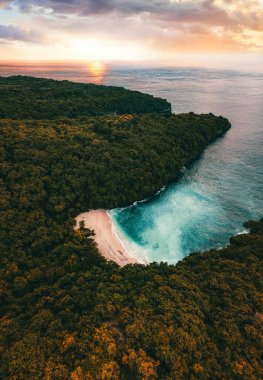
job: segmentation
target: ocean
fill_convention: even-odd
[[[144,92],[167,99],[171,104],[174,113],[194,112],[199,113],[212,113],[226,117],[230,120],[233,128],[207,148],[200,158],[182,172],[178,180],[161,189],[159,193],[147,200],[140,200],[126,208],[109,210],[115,229],[128,249],[148,259],[148,261],[167,262],[174,264],[192,252],[227,246],[230,236],[244,232],[243,222],[252,219],[257,220],[263,216],[263,80],[263,73],[250,73],[234,71],[196,68],[154,68],[119,66],[106,66],[94,63],[87,65],[54,65],[42,66],[26,65],[0,66],[0,75],[30,75],[47,78],[64,79],[80,82],[119,86]]]

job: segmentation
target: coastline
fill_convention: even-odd
[[[123,243],[123,242],[118,235],[114,227],[111,216],[109,215],[107,211],[103,209],[93,210],[83,213],[79,215],[75,218],[76,224],[75,229],[79,228],[79,222],[84,221],[85,227],[95,231],[95,235],[93,238],[97,244],[99,252],[108,260],[112,260],[122,267],[128,264],[146,264],[146,262],[139,258],[134,254],[132,252],[128,252]]]

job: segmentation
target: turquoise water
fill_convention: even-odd
[[[144,75],[144,81],[150,80],[151,84],[146,88],[141,85],[141,89],[166,98],[171,102],[175,113],[193,111],[198,113],[209,112],[226,116],[232,124],[232,129],[224,136],[208,147],[202,156],[182,174],[178,181],[166,187],[164,191],[148,200],[125,209],[112,210],[111,214],[115,223],[126,237],[141,247],[141,252],[148,257],[149,261],[165,261],[175,263],[191,252],[221,247],[227,244],[230,236],[244,231],[243,222],[249,219],[257,219],[263,216],[263,200],[262,196],[263,182],[263,75],[243,74],[235,72],[209,70],[185,69],[183,70],[166,70]]]
[[[187,112],[206,113],[212,112],[217,115],[223,115],[231,121],[232,128],[227,134],[208,147],[200,158],[183,172],[177,182],[170,184],[158,194],[143,202],[139,202],[124,209],[111,210],[110,213],[119,234],[133,251],[147,257],[149,261],[165,261],[175,263],[191,252],[215,247],[219,248],[227,244],[230,236],[244,231],[243,224],[247,219],[258,219],[263,216],[263,199],[262,195],[263,181],[263,74],[253,74],[230,71],[199,69],[154,69],[119,67],[108,67],[104,73],[89,73],[82,64],[73,66],[55,66],[51,69],[44,67],[0,67],[0,75],[9,75],[15,73],[25,74],[86,82],[102,83],[108,85],[117,85],[149,93],[166,99],[172,103],[174,113]]]

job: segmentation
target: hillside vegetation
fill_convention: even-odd
[[[92,238],[81,232],[74,232],[72,227],[75,215],[90,208],[109,208],[125,205],[154,193],[164,184],[176,178],[181,168],[200,155],[207,145],[230,128],[229,122],[221,116],[188,114],[176,115],[159,113],[137,114],[143,95],[134,93],[134,103],[127,103],[124,115],[99,115],[108,112],[95,93],[99,90],[107,98],[101,87],[94,88],[92,104],[99,104],[92,117],[86,110],[74,117],[67,110],[72,94],[65,104],[65,113],[56,119],[49,107],[56,91],[63,93],[63,85],[70,92],[77,85],[68,83],[17,77],[0,80],[0,114],[6,116],[0,120],[0,211],[0,300],[1,308],[0,331],[0,378],[4,380],[67,379],[77,380],[160,379],[258,379],[262,377],[260,361],[260,328],[262,324],[261,303],[263,222],[251,222],[246,225],[252,233],[232,238],[230,246],[222,250],[193,254],[175,266],[164,263],[146,265],[129,265],[121,269],[114,262],[108,262],[99,254]],[[22,100],[21,94],[28,94],[36,83],[50,89],[43,108],[38,115],[38,107],[31,97]],[[13,83],[12,101],[7,101],[7,109],[3,110],[7,83]],[[151,99],[147,112],[161,100]],[[86,90],[86,85],[78,85],[81,92]],[[29,108],[25,114],[25,102]]]
[[[144,113],[159,112],[170,113],[172,107],[166,100],[154,98],[153,96],[135,91],[130,91],[120,87],[100,86],[92,84],[74,83],[67,81],[57,81],[38,78],[18,76],[12,77],[0,77],[0,117],[16,119],[22,118],[37,119],[54,119],[66,117],[72,118],[82,116],[88,116],[114,114],[135,113]]]

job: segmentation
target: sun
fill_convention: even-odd
[[[93,62],[89,64],[88,67],[89,72],[93,74],[94,75],[101,75],[105,72],[106,68],[105,64],[104,64],[100,62]]]

